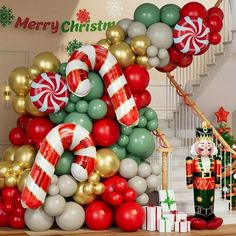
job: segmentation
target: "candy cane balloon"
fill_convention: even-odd
[[[130,90],[125,77],[115,57],[106,49],[99,45],[87,45],[83,46],[73,53],[68,63],[66,68],[67,84],[70,91],[78,96],[82,97],[87,95],[90,90],[90,82],[88,78],[88,71],[94,70],[98,72],[101,76],[107,88],[108,93],[115,111],[117,119],[120,123],[126,126],[133,126],[137,124],[139,120],[139,114],[132,94]]]
[[[22,192],[21,198],[22,204],[25,208],[29,208],[34,209],[39,208],[44,203],[47,192],[58,161],[64,150],[71,150],[74,154],[74,161],[71,168],[71,172],[74,178],[79,181],[83,181],[87,179],[89,175],[94,169],[95,165],[96,149],[93,141],[88,131],[84,128],[78,125],[74,124],[60,124],[51,130],[44,140],[36,156],[35,162],[28,177],[27,176],[26,184]]]

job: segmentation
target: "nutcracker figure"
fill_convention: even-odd
[[[221,171],[221,159],[217,154],[217,149],[213,141],[212,130],[211,128],[207,128],[206,124],[203,123],[202,128],[196,128],[196,142],[192,145],[191,149],[191,153],[192,157],[186,157],[186,174],[187,188],[192,189],[193,187],[194,195],[194,199],[195,215],[191,217],[191,224],[192,228],[197,229],[216,229],[223,223],[223,219],[215,216],[214,212],[214,208],[215,188],[218,188],[220,185]]]

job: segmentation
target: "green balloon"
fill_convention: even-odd
[[[89,131],[90,133],[92,129],[92,123],[90,119],[86,114],[82,114],[77,112],[73,112],[69,114],[65,117],[64,123],[74,123],[79,125],[83,127]]]
[[[107,106],[105,102],[103,100],[99,99],[93,99],[93,100],[89,102],[88,109],[88,115],[93,119],[100,119],[104,117],[106,115],[107,111]]]
[[[142,116],[139,117],[139,122],[137,126],[141,128],[145,128],[147,124],[147,120],[146,117]]]
[[[139,157],[137,156],[134,156],[128,153],[126,156],[126,158],[130,158],[133,159],[139,166],[141,163],[142,162],[144,161]]]
[[[139,116],[143,116],[147,108],[141,108],[139,111]]]
[[[67,63],[65,62],[66,63],[61,63],[59,67],[59,72],[61,75],[66,76],[66,69]]]
[[[127,127],[122,125],[121,128],[121,133],[125,135],[130,135],[131,134],[133,130],[132,127]]]
[[[77,103],[81,98],[76,95],[72,93],[71,92],[69,100],[73,103]]]
[[[118,145],[119,144],[115,144],[109,147],[109,149],[110,149],[117,155],[120,160],[121,160],[125,158],[126,158],[126,150],[125,148]]]
[[[60,124],[63,123],[64,120],[67,114],[64,110],[60,110],[59,112],[55,113],[51,113],[49,114],[49,118],[52,122],[56,124]]]
[[[86,97],[85,95],[84,99],[87,101],[90,101],[97,98],[101,98],[103,94],[104,90],[104,86],[103,82],[101,78],[97,73],[93,72],[89,72],[88,77],[88,78],[90,81],[91,88],[90,91]]]
[[[179,21],[180,17],[180,7],[174,4],[167,4],[161,8],[161,22],[162,22],[170,26],[171,27],[175,26],[178,21]]]
[[[75,104],[69,101],[65,107],[64,110],[69,113],[76,111],[75,110]]]
[[[144,114],[144,116],[148,119],[146,120],[151,120],[155,119],[158,120],[156,112],[151,108],[147,108]]]
[[[71,166],[73,162],[74,155],[70,152],[69,151],[65,151],[61,156],[55,168],[55,174],[59,175],[70,174],[71,172]]]
[[[132,133],[129,137],[129,143],[126,148],[127,148],[127,151],[132,155],[137,156],[143,158],[147,158],[151,156],[155,149],[155,143],[153,137],[150,132],[146,129],[142,128],[134,128]]]
[[[158,121],[154,119],[155,120],[152,120],[148,121],[147,125],[147,129],[150,131],[155,131],[158,127]]]
[[[144,3],[137,7],[134,13],[134,21],[138,21],[142,23],[147,27],[155,23],[160,22],[160,12],[159,8],[155,5],[151,3]]]
[[[77,102],[75,106],[76,111],[80,113],[86,113],[88,110],[88,103],[86,101],[82,100],[81,100]]]
[[[129,137],[127,135],[121,134],[119,140],[118,139],[118,144],[123,147],[124,146],[126,146],[129,142]]]

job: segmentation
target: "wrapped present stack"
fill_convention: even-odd
[[[177,209],[174,192],[173,190],[160,190],[159,193],[159,206],[150,205],[148,206],[143,206],[144,211],[146,216],[145,221],[142,227],[143,230],[151,231],[168,232],[174,231],[183,233],[191,231],[190,230],[190,221],[187,221],[187,214],[183,212],[178,212]]]

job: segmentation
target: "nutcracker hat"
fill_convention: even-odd
[[[206,123],[204,122],[203,121],[202,128],[196,128],[196,140],[211,140],[212,142],[213,138],[213,132],[212,128],[208,128]]]

